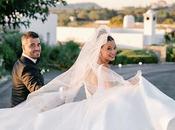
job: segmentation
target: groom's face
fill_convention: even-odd
[[[40,39],[38,38],[33,38],[29,37],[31,38],[26,39],[24,43],[22,45],[24,55],[25,54],[34,59],[38,59],[40,56],[41,50]]]

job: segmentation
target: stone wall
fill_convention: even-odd
[[[166,45],[162,46],[164,45],[160,46],[157,46],[152,45],[148,46],[144,46],[145,49],[147,49],[151,50],[155,52],[159,58],[159,60],[162,64],[162,62],[166,62],[166,50],[167,46]]]

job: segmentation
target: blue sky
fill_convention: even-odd
[[[146,6],[150,4],[151,2],[155,2],[160,0],[65,0],[69,3],[78,3],[82,2],[80,3],[88,2],[92,2],[96,3],[101,6],[104,7],[117,9],[115,8],[122,8],[124,6]],[[175,0],[164,0],[168,2],[166,3],[175,3]]]

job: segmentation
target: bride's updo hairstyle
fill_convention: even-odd
[[[114,38],[113,37],[109,35],[107,38],[107,42],[112,41],[114,41]]]
[[[112,36],[108,35],[107,38],[107,42],[115,41],[114,40],[114,38]],[[101,46],[101,47],[102,48],[104,45]]]

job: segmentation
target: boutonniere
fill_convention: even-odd
[[[43,75],[45,73],[51,71],[48,69],[42,68],[44,69],[41,69],[40,73]]]

